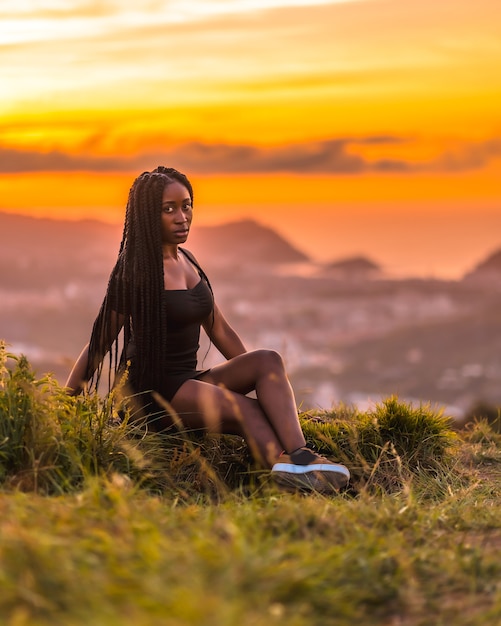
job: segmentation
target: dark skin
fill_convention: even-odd
[[[185,428],[240,435],[245,438],[255,458],[264,467],[271,467],[277,460],[282,451],[291,452],[305,445],[305,440],[299,423],[294,395],[286,373],[282,358],[277,352],[270,350],[247,351],[241,339],[225,318],[218,306],[214,303],[214,315],[202,325],[212,342],[226,360],[198,378],[186,381],[178,390],[172,399],[170,405]],[[201,278],[195,268],[179,250],[179,246],[186,241],[191,224],[193,211],[189,192],[180,182],[172,182],[165,187],[162,202],[162,242],[164,265],[164,289],[192,289]],[[77,360],[66,384],[70,393],[77,393],[81,390],[83,377],[88,361],[88,346],[86,346]],[[123,323],[123,319],[117,315],[114,335],[118,335]],[[251,398],[247,394],[256,391],[256,398]]]

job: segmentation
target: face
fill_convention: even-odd
[[[162,240],[164,244],[177,244],[184,243],[188,236],[192,218],[193,209],[190,195],[187,188],[177,181],[168,184],[164,190],[162,200],[162,212],[161,216],[162,232]]]

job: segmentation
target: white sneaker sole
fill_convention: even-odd
[[[325,464],[307,465],[303,466],[289,463],[282,463],[278,462],[272,468],[272,477],[279,483],[285,486],[322,492],[331,491],[337,491],[348,484],[350,477],[350,472],[345,466],[336,464]]]

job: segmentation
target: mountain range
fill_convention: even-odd
[[[68,271],[73,271],[78,275],[82,270],[86,273],[111,266],[116,258],[122,234],[122,226],[94,220],[71,221],[32,217],[0,212],[0,231],[2,239],[0,250],[0,286],[8,284],[14,287],[14,281],[46,283],[51,272],[58,273],[64,265]],[[190,234],[187,246],[210,269],[245,269],[251,266],[263,269],[279,265],[312,263],[311,259],[274,230],[251,220],[242,220],[214,226],[195,226]],[[364,256],[335,260],[321,264],[316,263],[318,270],[336,276],[349,275],[370,278],[384,278],[384,269],[379,264]],[[466,274],[465,278],[476,280],[486,276],[501,275],[501,249],[493,253]]]

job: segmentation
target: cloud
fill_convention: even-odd
[[[376,172],[385,173],[465,171],[484,167],[493,159],[501,157],[501,140],[495,139],[477,143],[464,145],[459,150],[446,152],[435,159],[419,163],[398,159],[381,158],[370,160],[356,152],[357,145],[379,145],[384,153],[384,145],[403,142],[401,138],[389,136],[369,136],[364,138],[339,138],[316,142],[298,143],[266,148],[248,145],[212,144],[193,142],[160,151],[140,154],[132,157],[104,157],[89,155],[74,155],[58,151],[45,152],[25,151],[0,147],[0,173],[13,173],[43,171],[76,171],[113,172],[152,168],[161,163],[172,164],[187,171],[201,173],[297,173],[342,175]]]
[[[86,156],[72,155],[59,151],[53,151],[45,153],[0,148],[0,172],[9,173],[19,172],[87,170],[96,171],[126,171],[139,167],[151,167],[152,163],[174,163],[187,170],[203,173],[214,172],[238,173],[279,172],[336,173],[360,173],[368,170],[369,165],[362,157],[348,152],[349,139],[335,139],[326,141],[287,145],[279,147],[263,148],[247,145],[207,144],[194,142],[160,152],[139,155],[131,158]],[[367,143],[373,142],[373,138],[367,138]]]
[[[79,170],[100,171],[107,170],[111,171],[123,169],[123,161],[117,158],[102,158],[78,156],[74,156],[58,151],[53,151],[45,153],[34,151],[27,151],[5,148],[0,148],[0,173],[15,173],[45,171],[75,171]]]
[[[164,16],[171,19],[177,16],[181,16],[185,19],[189,18],[196,20],[207,17],[245,13],[252,13],[257,11],[304,6],[342,4],[352,2],[358,2],[362,0],[230,0],[172,0],[142,0],[141,4],[134,0],[70,0],[7,0],[3,0],[0,10],[0,15],[7,16],[20,16],[64,18],[68,16],[95,16],[131,12],[138,14],[151,15],[152,19]]]
[[[446,152],[437,162],[437,167],[444,171],[461,171],[474,169],[478,169],[485,166],[492,160],[501,157],[501,139],[493,139],[464,146],[454,152]]]
[[[0,17],[4,18],[35,19],[45,19],[62,20],[75,17],[89,17],[93,18],[118,13],[121,9],[123,4],[117,1],[103,0],[73,0],[71,3],[66,0],[55,0],[34,2],[30,0],[3,0],[0,10]]]
[[[265,149],[248,146],[230,146],[222,144],[213,146],[208,146],[195,143],[185,147],[179,154],[179,158],[186,161],[186,169],[190,164],[193,169],[200,171],[256,172],[318,172],[359,173],[365,169],[366,165],[361,157],[349,154],[346,150],[347,142],[343,140],[332,140],[316,143],[294,144],[276,148],[269,148]]]

